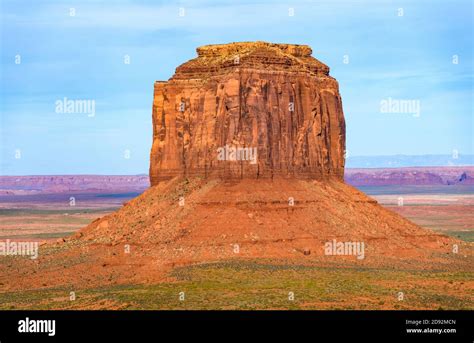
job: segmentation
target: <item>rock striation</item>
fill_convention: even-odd
[[[218,176],[222,178],[271,178],[275,176],[298,178],[322,179],[330,177],[342,180],[344,171],[345,125],[341,100],[337,81],[329,75],[329,68],[311,55],[312,49],[307,45],[277,44],[262,42],[246,42],[220,45],[208,45],[197,48],[198,57],[178,66],[174,75],[167,82],[157,81],[154,86],[153,115],[153,143],[151,151],[150,178],[152,185],[175,176]]]

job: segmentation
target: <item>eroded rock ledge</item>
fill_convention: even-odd
[[[151,152],[150,177],[152,185],[178,175],[218,176],[224,178],[263,178],[276,176],[321,179],[332,177],[342,180],[344,167],[345,127],[342,104],[337,81],[329,75],[329,67],[311,56],[311,47],[304,45],[278,44],[259,42],[246,42],[220,45],[209,45],[197,48],[198,57],[178,66],[176,72],[167,82],[159,81],[155,83],[153,109],[153,144]],[[256,152],[256,158],[251,159],[251,152]]]

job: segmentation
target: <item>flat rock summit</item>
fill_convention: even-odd
[[[345,120],[337,81],[329,75],[329,67],[311,56],[311,48],[304,45],[253,42],[203,46],[197,49],[197,57],[177,67],[176,72],[167,82],[155,82],[153,106],[153,140],[150,165],[151,187],[117,211],[96,220],[72,236],[55,243],[42,244],[37,261],[23,259],[0,267],[0,281],[5,289],[26,288],[39,284],[47,287],[72,285],[76,288],[115,284],[158,282],[168,277],[168,272],[177,266],[234,259],[282,260],[284,264],[313,264],[329,266],[350,265],[388,267],[401,266],[412,269],[467,268],[472,262],[472,245],[423,229],[402,217],[381,207],[377,202],[358,190],[344,183]],[[356,251],[327,250],[342,243],[346,247],[358,247]],[[453,253],[453,244],[459,245],[459,254]]]

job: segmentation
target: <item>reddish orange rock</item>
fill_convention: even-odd
[[[175,176],[218,176],[224,178],[264,178],[276,176],[321,179],[332,177],[342,180],[344,167],[345,123],[337,81],[329,75],[329,68],[311,56],[312,51],[310,46],[257,42],[202,46],[197,49],[198,57],[187,62],[178,67],[174,76],[168,82],[156,81],[154,89],[153,116],[153,143],[151,152],[150,177],[152,185]]]

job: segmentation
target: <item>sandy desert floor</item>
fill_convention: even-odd
[[[284,259],[253,259],[249,258],[175,267],[169,270],[159,283],[115,284],[109,286],[91,287],[32,285],[28,290],[16,291],[0,290],[0,309],[6,309],[474,309],[474,268],[467,267],[432,266],[426,270],[421,266],[363,266],[348,262],[310,263]],[[52,241],[72,234],[95,219],[113,211],[130,198],[131,194],[97,195],[88,194],[80,202],[80,206],[71,207],[67,199],[49,198],[16,200],[10,203],[2,199],[0,211],[0,239]],[[380,186],[363,189],[385,207],[424,227],[470,243],[474,240],[474,205],[473,188],[469,187],[454,190],[447,187],[435,190],[431,187],[405,187]],[[8,257],[2,259],[2,263],[9,263]],[[404,201],[401,207],[400,198]]]

